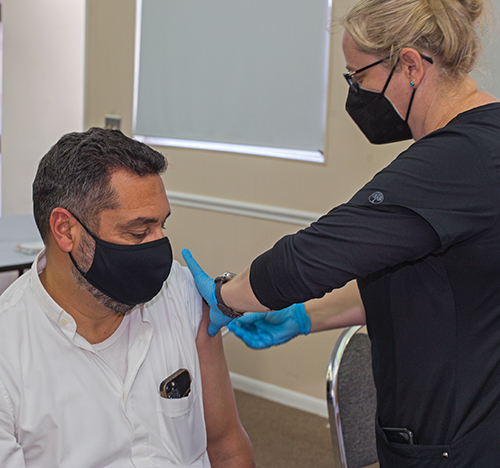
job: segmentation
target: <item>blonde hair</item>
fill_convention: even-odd
[[[478,28],[484,7],[484,0],[360,0],[341,21],[347,32],[349,32],[360,50],[369,54],[381,57],[391,57],[390,66],[395,66],[400,51],[405,47],[412,47],[424,54],[428,54],[439,64],[443,76],[452,79],[459,79],[466,75],[476,66],[481,50],[481,42],[478,36]]]

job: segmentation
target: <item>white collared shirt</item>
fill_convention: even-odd
[[[100,355],[120,377],[124,382],[127,375],[128,362],[127,364],[128,356],[130,332],[130,314],[128,313],[124,315],[124,316],[119,326],[111,336],[102,342],[93,344],[94,348]]]
[[[119,376],[84,338],[77,334],[75,320],[52,300],[41,284],[39,274],[45,266],[45,253],[41,252],[30,270],[9,287],[0,299],[0,468],[83,468],[210,467],[206,450],[206,436],[199,365],[195,342],[202,312],[201,300],[189,271],[175,262],[163,289],[152,301],[130,313],[130,339],[125,381]],[[192,379],[190,396],[179,399],[165,399],[159,395],[159,383],[180,368],[188,368]]]

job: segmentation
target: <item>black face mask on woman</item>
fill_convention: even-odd
[[[103,240],[94,235],[77,217],[73,215],[95,242],[95,250],[92,264],[86,273],[78,265],[70,251],[69,255],[74,265],[81,275],[93,286],[112,299],[120,303],[133,306],[147,302],[157,295],[161,289],[170,272],[173,260],[171,245],[167,237],[146,243],[130,245],[115,244]]]
[[[386,90],[394,72],[395,66],[391,71],[382,91],[383,92],[375,92],[361,88],[357,82],[350,83],[348,97],[346,103],[346,110],[360,129],[372,144],[382,144],[412,139],[412,134],[407,122],[416,89],[414,87],[406,116],[404,120],[402,118],[389,100],[385,95]]]

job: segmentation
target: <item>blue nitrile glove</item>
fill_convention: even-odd
[[[194,278],[197,288],[210,307],[210,323],[208,329],[209,336],[215,336],[221,328],[233,320],[232,318],[227,316],[220,311],[217,306],[217,301],[215,297],[215,284],[214,279],[210,278],[202,269],[193,257],[188,249],[183,249],[182,254],[184,259]]]
[[[310,330],[311,324],[310,320],[305,311],[304,304],[298,303],[281,310],[264,313],[248,313],[228,324],[228,329],[245,342],[250,347],[256,349],[262,349],[277,345],[284,343],[301,334],[307,335]]]

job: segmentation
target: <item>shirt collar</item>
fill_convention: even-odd
[[[77,324],[73,317],[54,301],[42,284],[40,279],[40,275],[46,266],[46,249],[40,252],[32,265],[30,274],[32,287],[35,296],[42,309],[51,322],[76,345],[82,347],[87,348],[91,346],[84,338],[77,334]],[[129,314],[135,312],[139,312],[139,316],[142,322],[146,323],[150,323],[148,319],[144,316],[144,307],[140,306],[133,309]]]
[[[52,323],[57,327],[72,341],[75,339],[77,326],[74,318],[55,302],[45,289],[40,280],[40,275],[46,266],[46,250],[42,250],[38,255],[31,267],[31,283],[34,294],[42,309]]]

